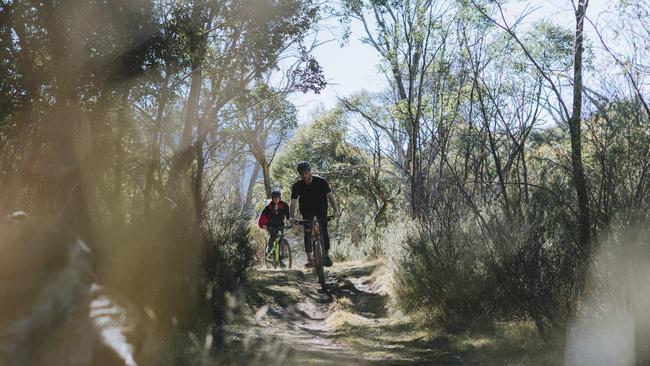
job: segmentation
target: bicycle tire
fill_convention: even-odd
[[[321,242],[318,240],[314,240],[313,244],[314,262],[315,260],[314,266],[319,282],[324,291],[326,290],[326,286],[324,270],[324,261],[323,248]]]
[[[286,239],[283,239],[280,245],[281,258],[283,259],[287,268],[290,269],[292,268],[292,257],[290,245]]]
[[[277,247],[278,249],[278,239],[276,239],[273,244],[273,247],[271,252],[272,254],[272,259],[269,260],[267,257],[267,253],[265,251],[263,255],[264,257],[264,261],[266,269],[270,269],[272,266],[274,270],[275,269],[277,268],[278,262],[277,263],[278,252]]]
[[[280,250],[279,248],[280,246],[277,239],[276,240],[274,243],[273,252],[273,267],[275,270],[279,266],[280,254]]]

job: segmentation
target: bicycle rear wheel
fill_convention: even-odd
[[[291,249],[287,240],[283,239],[280,244],[280,256],[282,260],[287,268],[291,269],[292,265],[292,258]]]
[[[319,282],[324,291],[326,290],[326,286],[324,270],[324,259],[322,243],[318,240],[314,240],[313,244],[314,260],[315,261],[314,266]]]

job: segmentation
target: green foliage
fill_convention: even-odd
[[[570,72],[573,66],[573,32],[546,21],[537,22],[523,35],[519,35],[528,55],[513,35],[501,29],[500,8],[488,1],[450,3],[450,14],[430,6],[428,2],[351,1],[344,3],[344,16],[362,19],[376,27],[369,30],[366,41],[374,46],[382,60],[382,70],[391,83],[386,100],[366,102],[360,98],[350,99],[345,106],[352,114],[356,114],[379,143],[389,141],[392,149],[377,149],[379,157],[392,160],[415,217],[419,219],[418,229],[405,242],[397,274],[397,287],[401,305],[409,312],[428,311],[437,324],[457,329],[492,323],[496,320],[525,318],[533,320],[540,332],[562,331],[583,290],[588,259],[578,250],[575,215],[572,208],[575,196],[570,165],[569,143],[565,131],[549,124],[547,111],[555,112],[555,101],[546,100],[549,90],[538,69],[531,64],[531,56],[557,86],[564,82],[558,74]],[[590,182],[603,181],[601,192],[615,192],[607,168]],[[599,194],[592,207],[618,200]],[[595,145],[599,157],[606,151],[615,153],[614,145],[601,146]],[[582,147],[586,161],[591,159],[590,147]],[[612,137],[610,128],[603,135],[593,137],[602,140]],[[375,153],[368,141],[362,141],[371,155]],[[518,34],[519,18],[510,30]],[[637,161],[633,165],[636,172],[644,163]],[[631,145],[643,150],[639,139]],[[426,67],[420,64],[420,56],[427,59]],[[377,103],[384,106],[378,113]]]
[[[592,202],[596,227],[605,230],[619,230],[629,225],[646,221],[648,217],[648,207],[650,207],[650,184],[644,166],[650,146],[650,136],[639,101],[623,101],[610,102],[585,121],[585,141],[584,158],[589,180],[594,192]]]
[[[385,249],[381,239],[372,240],[377,233],[376,230],[384,226],[399,214],[396,207],[389,203],[385,213],[381,211],[380,195],[389,196],[397,184],[393,178],[387,178],[385,174],[380,174],[367,162],[368,154],[364,149],[350,142],[349,132],[346,126],[348,122],[342,110],[334,109],[317,116],[313,124],[301,127],[291,141],[286,145],[274,164],[272,173],[275,181],[282,190],[284,195],[288,198],[292,184],[299,179],[295,169],[298,161],[307,160],[312,166],[312,172],[327,179],[337,199],[343,215],[332,227],[336,243],[332,249],[339,257],[358,257],[381,254]]]
[[[206,275],[206,280],[211,290],[210,299],[212,304],[213,320],[214,324],[221,324],[225,321],[226,309],[226,297],[237,289],[240,283],[246,280],[248,272],[254,262],[255,252],[250,235],[249,218],[240,213],[233,214],[228,209],[232,204],[221,206],[215,208],[215,214],[211,219],[210,229],[205,247],[204,259]]]
[[[282,52],[300,44],[319,16],[319,4],[309,0],[276,0],[211,2],[199,1],[151,1],[119,2],[96,0],[81,3],[65,0],[36,3],[21,1],[0,2],[0,184],[3,188],[0,203],[3,212],[19,209],[52,219],[83,237],[96,252],[102,282],[113,288],[142,313],[148,314],[140,333],[152,335],[145,341],[145,364],[175,364],[173,354],[186,342],[188,331],[200,338],[209,325],[218,325],[226,291],[231,291],[243,280],[252,263],[249,234],[235,194],[241,180],[226,178],[239,177],[246,135],[235,119],[226,119],[222,112],[243,109],[242,116],[270,117],[275,125],[269,131],[280,135],[296,125],[296,109],[283,94],[274,93],[273,87],[257,83],[276,70]],[[310,90],[322,89],[322,71],[316,61],[304,51],[302,69],[291,88],[303,87]],[[211,302],[206,301],[205,293],[215,290]]]
[[[573,43],[574,37],[572,31],[556,25],[547,20],[543,20],[535,23],[530,31],[525,36],[523,40],[530,48],[532,55],[538,62],[543,67],[548,70],[558,70],[567,72],[572,68],[573,62],[572,58],[573,54]]]
[[[231,113],[236,120],[235,125],[235,129],[240,128],[242,134],[251,133],[274,135],[275,137],[285,136],[288,131],[297,127],[297,111],[295,106],[286,99],[286,94],[277,92],[268,85],[264,84],[256,84],[249,92],[238,97],[234,103],[223,112],[227,115]]]
[[[458,191],[450,187],[442,194],[443,200],[439,214],[418,226],[404,244],[404,250],[398,259],[398,268],[395,275],[395,289],[400,306],[407,312],[416,312],[425,309],[434,324],[452,329],[464,328],[476,323],[483,325],[490,319],[492,297],[490,280],[484,260],[489,251],[474,224],[468,217],[468,207],[458,197]]]
[[[354,165],[355,157],[346,150],[345,143],[345,130],[341,119],[342,115],[340,111],[331,111],[317,117],[312,125],[301,127],[279,156],[272,173],[275,180],[283,190],[287,190],[299,178],[295,169],[298,162],[304,160],[309,161],[314,173],[329,178],[333,189],[339,187],[339,181],[345,180],[349,182],[354,180],[354,173],[345,173],[333,175],[339,170]]]
[[[488,325],[497,320],[526,318],[532,320],[542,335],[548,338],[562,335],[583,292],[586,270],[575,261],[580,255],[573,210],[575,194],[570,175],[569,144],[558,129],[547,128],[531,134],[527,169],[535,179],[521,212],[509,219],[496,210],[494,200],[481,201],[475,209],[458,190],[446,185],[433,213],[405,243],[405,251],[401,254],[396,275],[396,289],[401,307],[411,313],[425,312],[433,324],[458,329]],[[595,229],[608,237],[611,231],[624,232],[648,220],[647,181],[642,171],[649,145],[647,127],[634,121],[641,106],[632,102],[613,102],[585,120],[584,158],[591,191]],[[465,136],[461,151],[480,140],[480,136]]]
[[[495,320],[505,320],[526,317],[533,320],[543,334],[561,329],[569,319],[571,308],[580,292],[576,284],[581,272],[571,265],[577,251],[574,229],[575,225],[568,210],[558,210],[557,196],[569,199],[572,191],[565,189],[564,196],[557,189],[552,197],[546,194],[535,195],[533,206],[527,216],[518,218],[515,225],[495,219],[500,215],[492,215],[493,219],[485,225],[478,224],[476,218],[455,191],[446,191],[444,195],[445,207],[434,219],[422,224],[417,232],[406,242],[396,275],[396,291],[402,308],[409,312],[426,312],[434,325],[441,326],[451,330],[478,329],[491,326]]]

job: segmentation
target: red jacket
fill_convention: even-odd
[[[273,208],[274,204],[272,200],[263,210],[259,218],[258,222],[258,226],[262,227],[269,224],[277,226],[284,226],[284,219],[289,219],[289,208],[287,203],[283,201],[278,202],[277,209]]]

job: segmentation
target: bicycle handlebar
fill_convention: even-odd
[[[322,218],[318,218],[314,220],[294,219],[294,223],[301,225],[306,225],[313,224],[316,222],[325,220],[326,221],[330,221],[334,219],[336,217],[333,215],[329,215],[329,216]]]

